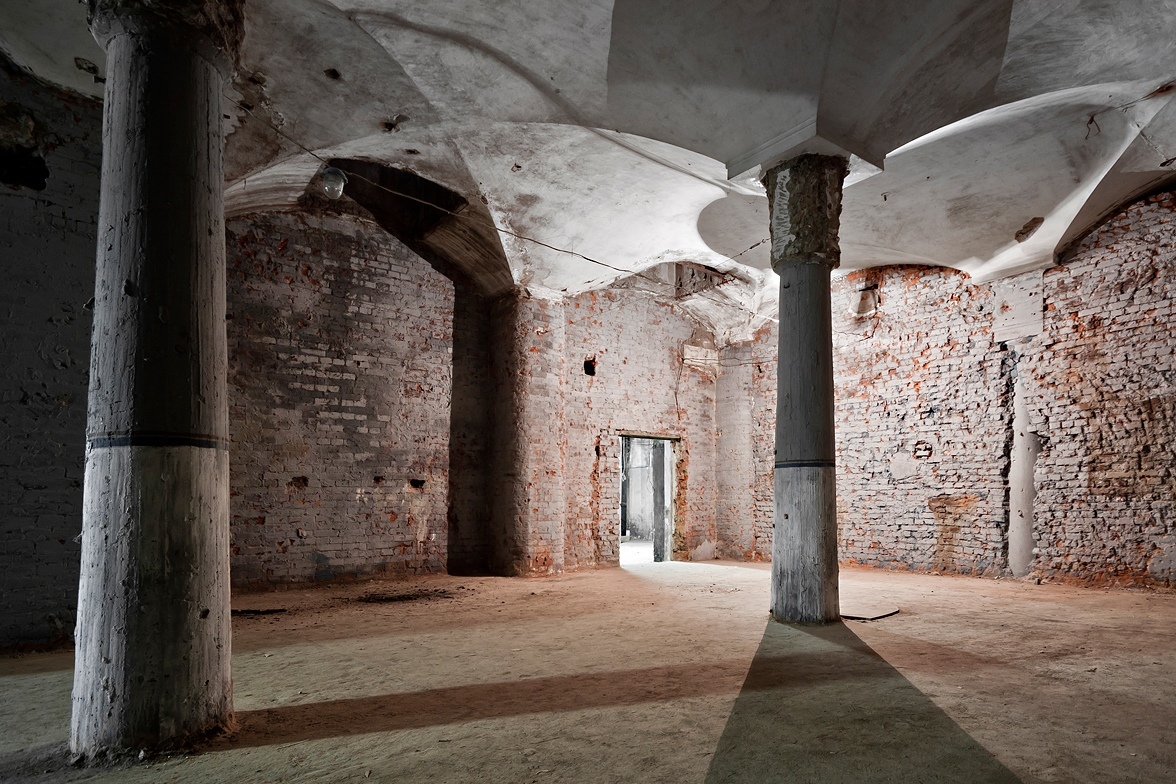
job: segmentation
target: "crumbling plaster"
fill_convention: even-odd
[[[1169,191],[1127,205],[1041,277],[1037,319],[1021,319],[1021,337],[996,336],[993,327],[1002,303],[992,283],[978,283],[959,272],[915,266],[893,266],[853,272],[836,278],[833,287],[840,557],[843,561],[877,567],[998,576],[1009,576],[1010,469],[1014,442],[1016,387],[1022,385],[1028,426],[1041,450],[1028,472],[1035,492],[1030,507],[1033,542],[1026,576],[1038,579],[1093,584],[1171,586],[1176,563],[1173,402],[1173,271],[1176,266],[1176,202]],[[765,559],[771,555],[772,443],[775,385],[774,328],[765,328],[751,341],[729,345],[720,352],[718,432],[719,529],[722,552],[736,558]],[[859,316],[860,300],[868,292],[878,310]]]
[[[863,0],[811,4],[799,0],[750,6],[655,2],[478,3],[460,0],[422,5],[397,0],[252,0],[246,6],[246,37],[229,117],[230,210],[249,211],[295,202],[325,158],[350,155],[412,169],[473,199],[485,199],[497,224],[530,239],[504,238],[515,280],[535,290],[574,294],[667,261],[766,267],[766,254],[750,248],[764,239],[763,198],[752,173],[798,151],[838,152],[852,157],[866,175],[848,181],[843,219],[843,263],[849,268],[911,262],[956,267],[984,279],[1051,264],[1052,254],[1118,205],[1169,176],[1176,135],[1176,111],[1169,107],[1173,42],[1164,20],[1176,16],[1176,0],[1138,6],[1107,0],[966,0],[921,0],[898,8]],[[73,63],[77,56],[105,65],[85,38],[84,7],[66,0],[52,0],[34,17],[19,2],[0,5],[0,48],[44,78],[99,95],[101,86]],[[731,306],[773,316],[775,282],[769,273],[732,298]],[[1021,242],[1014,237],[1039,217],[1040,227]],[[717,223],[706,215],[719,203],[726,219]]]
[[[444,394],[452,375],[442,349],[455,333],[453,285],[370,225],[272,215],[298,206],[326,156],[352,156],[409,168],[482,204],[501,227],[513,277],[539,307],[563,311],[562,423],[574,440],[562,448],[564,493],[552,497],[548,520],[567,514],[560,568],[610,564],[616,437],[635,432],[678,439],[680,557],[766,557],[771,541],[771,430],[774,415],[775,275],[765,269],[766,201],[754,177],[736,177],[704,131],[740,114],[749,84],[787,91],[798,83],[781,71],[675,93],[677,124],[638,111],[676,85],[632,59],[622,43],[666,9],[607,4],[408,5],[249,2],[243,62],[229,112],[227,207],[274,263],[238,277],[237,306],[269,312],[284,308],[290,352],[278,352],[272,331],[230,321],[239,355],[234,509],[277,510],[254,532],[239,513],[237,582],[253,584],[444,568],[454,441],[439,440],[453,425]],[[905,262],[954,266],[975,275],[921,267],[868,269],[836,280],[842,426],[842,555],[865,564],[1003,574],[1003,486],[1013,373],[1028,384],[1031,423],[1044,443],[1038,462],[1034,573],[1045,579],[1152,584],[1170,582],[1173,565],[1170,361],[1170,199],[1138,203],[1080,242],[1045,276],[1046,332],[1003,348],[988,332],[993,297],[982,279],[1055,262],[1055,253],[1125,199],[1164,180],[1176,130],[1167,30],[1124,4],[1083,0],[1065,9],[1041,0],[945,6],[913,50],[876,70],[891,104],[869,106],[892,117],[876,138],[862,138],[846,73],[867,63],[849,56],[869,8],[847,3],[847,25],[814,29],[831,54],[809,95],[813,144],[854,153],[846,189],[842,244],[847,269]],[[42,271],[11,274],[12,325],[38,325],[49,302],[53,347],[24,326],[6,331],[16,357],[5,420],[27,426],[10,445],[12,515],[4,558],[34,567],[11,575],[9,641],[67,635],[73,607],[85,365],[99,148],[97,103],[23,76],[4,82],[3,102],[26,106],[49,132],[47,190],[6,189],[5,263],[51,258]],[[37,19],[13,2],[0,5],[0,49],[39,76],[98,97],[104,68],[73,2],[52,0]],[[364,420],[334,399],[336,361],[357,363],[384,397],[363,403],[410,418],[396,437],[374,447],[382,475],[333,452],[355,441]],[[975,68],[990,79],[957,101],[908,91],[969,35],[978,43],[944,74]],[[688,297],[665,289],[659,271],[678,261],[720,270],[729,279]],[[287,469],[266,477],[262,462],[299,440],[317,445],[324,477]],[[344,345],[381,311],[419,332],[412,349],[365,332],[366,347]],[[860,320],[844,315],[866,280],[875,280],[884,299],[879,314]],[[352,527],[380,504],[390,524],[373,539]],[[356,286],[347,296],[300,263],[305,256]],[[529,26],[575,40],[561,49],[517,32]],[[602,362],[599,377],[580,378],[579,364],[590,351]],[[682,362],[687,347],[710,349],[722,347],[713,361]],[[401,381],[429,392],[407,406],[393,386]],[[315,397],[283,409],[273,400],[296,388]],[[380,281],[400,273],[417,300]],[[313,390],[291,386],[295,369],[315,379]],[[1167,0],[1150,10],[1155,19],[1176,13]],[[274,417],[272,428],[256,427],[254,411]],[[859,513],[880,498],[888,514]],[[391,365],[367,361],[390,346]],[[611,377],[609,352],[627,369]],[[490,382],[474,372],[462,388]],[[472,447],[463,466],[488,455]],[[654,285],[653,300],[633,288]],[[95,62],[94,75],[72,58]]]

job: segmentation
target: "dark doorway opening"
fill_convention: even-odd
[[[673,528],[674,491],[674,442],[668,439],[622,436],[621,457],[620,559],[622,565],[656,562],[670,560]]]

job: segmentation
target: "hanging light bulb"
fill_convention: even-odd
[[[326,196],[333,200],[339,199],[343,193],[344,187],[348,181],[346,174],[336,167],[328,167],[321,173],[321,182],[323,190]]]

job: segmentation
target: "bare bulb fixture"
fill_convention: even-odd
[[[343,193],[344,187],[348,181],[346,174],[338,168],[332,167],[328,167],[321,173],[321,182],[323,191],[327,197],[333,200],[339,199]]]

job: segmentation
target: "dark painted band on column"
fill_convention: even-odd
[[[155,447],[188,446],[200,448],[228,450],[229,446],[228,439],[211,435],[176,433],[128,433],[124,434],[108,434],[89,436],[87,442],[89,449],[96,449],[118,447],[146,446]]]
[[[835,468],[835,460],[830,459],[826,460],[818,459],[813,460],[791,460],[775,461],[775,468]]]

